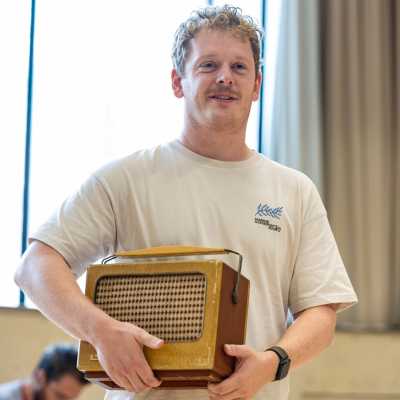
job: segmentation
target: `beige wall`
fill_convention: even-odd
[[[293,372],[291,380],[291,400],[331,400],[335,399],[346,400],[378,400],[395,399],[400,400],[400,332],[394,333],[377,334],[345,333],[337,332],[334,343],[317,358]]]
[[[315,360],[293,372],[291,379],[291,400],[332,400],[336,399],[345,400],[371,400],[400,399],[400,333],[374,334],[351,334],[338,332],[334,344]],[[36,311],[28,310],[0,309],[0,324],[1,328],[0,345],[0,353],[2,362],[0,372],[0,383],[29,375],[44,347],[51,343],[62,341],[75,342]],[[91,385],[81,396],[82,400],[102,399],[104,390],[95,385]]]
[[[58,342],[67,342],[76,343],[75,340],[64,333],[40,314],[39,312],[31,310],[22,310],[8,309],[0,308],[0,354],[1,358],[0,379],[0,383],[20,378],[29,376],[40,356],[42,351],[47,345]],[[84,389],[80,399],[87,400],[102,399],[104,390],[96,385],[90,385]]]

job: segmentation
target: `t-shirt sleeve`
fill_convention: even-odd
[[[29,236],[30,241],[34,239],[41,241],[58,251],[64,258],[71,268],[74,274],[78,277],[84,273],[87,266],[101,258],[114,252],[116,240],[116,224],[111,200],[107,192],[99,179],[94,174],[83,184],[77,192],[65,200],[59,209],[42,225]]]
[[[316,188],[312,183],[308,181],[308,187],[304,189],[303,200],[303,222],[301,230],[299,245],[289,292],[289,308],[293,314],[314,306],[326,304],[336,304],[338,311],[349,307],[357,302],[357,298],[340,255],[335,239],[331,230],[325,209]]]

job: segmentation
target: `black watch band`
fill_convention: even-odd
[[[279,362],[277,371],[275,377],[274,381],[280,380],[286,377],[288,373],[290,366],[291,361],[288,355],[284,349],[278,346],[273,346],[269,348],[264,351],[273,351],[279,358]]]

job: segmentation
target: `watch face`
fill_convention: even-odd
[[[286,377],[288,373],[290,367],[291,361],[288,355],[284,349],[278,346],[273,346],[269,348],[265,351],[273,351],[279,358],[279,363],[276,374],[275,379],[276,380],[280,380]]]

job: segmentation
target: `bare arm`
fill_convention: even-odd
[[[266,352],[257,352],[245,345],[228,345],[225,349],[226,353],[237,358],[237,363],[235,371],[229,378],[216,385],[209,385],[209,395],[211,399],[233,400],[238,398],[245,399],[251,398],[262,386],[274,380],[279,360],[276,354],[270,351]],[[336,323],[336,311],[334,305],[323,305],[308,309],[295,316],[295,321],[286,332],[277,345],[285,349],[292,361],[291,369],[295,368],[316,356],[332,342]]]
[[[312,359],[327,347],[329,346],[333,339],[336,323],[336,309],[335,305],[324,305],[322,306],[314,307],[306,310],[296,315],[294,323],[290,326],[285,334],[277,345],[285,349],[291,358],[291,369],[295,368]]]
[[[15,275],[16,282],[46,316],[72,336],[90,342],[96,349],[101,363],[105,370],[112,379],[121,386],[132,391],[139,392],[148,387],[159,386],[159,382],[154,376],[144,357],[142,349],[143,344],[155,348],[162,346],[162,341],[134,325],[117,321],[108,316],[83,295],[68,265],[60,254],[50,247],[38,241],[34,241],[27,250]]]

